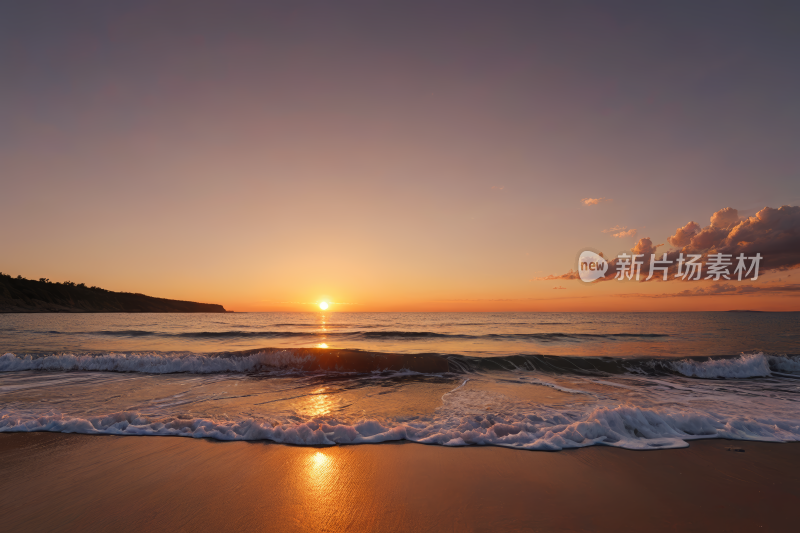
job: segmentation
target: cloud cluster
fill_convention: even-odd
[[[670,244],[678,248],[675,253],[708,255],[717,253],[730,254],[735,257],[742,253],[749,257],[759,252],[763,258],[761,262],[761,271],[784,270],[800,266],[800,206],[783,206],[779,208],[764,207],[753,216],[740,219],[736,209],[728,207],[714,213],[711,217],[709,226],[701,229],[693,227],[691,222],[676,231],[669,239]]]
[[[703,287],[698,287],[691,289],[687,289],[676,293],[644,294],[640,293],[632,294],[628,293],[620,296],[633,296],[655,298],[703,296],[732,295],[771,294],[796,294],[800,293],[800,284],[770,285],[764,286],[744,284],[721,283]]]
[[[736,209],[727,207],[716,212],[710,217],[710,224],[704,228],[692,220],[680,228],[666,240],[674,248],[667,252],[667,260],[672,261],[667,280],[676,280],[677,262],[680,255],[697,254],[702,256],[700,262],[707,263],[709,254],[730,254],[734,262],[739,253],[751,258],[759,253],[762,258],[759,267],[759,274],[771,271],[779,271],[800,267],[800,206],[783,206],[779,208],[764,207],[753,216],[740,218]],[[650,259],[654,253],[656,260],[662,260],[662,254],[656,254],[656,249],[664,244],[654,245],[649,236],[638,240],[631,250],[631,254],[644,254],[640,280],[644,281],[650,273]],[[753,287],[737,287],[728,291],[725,285],[715,285],[714,288],[705,288],[706,292],[695,290],[683,291],[677,295],[743,294],[754,291]],[[559,276],[550,275],[536,280],[564,280],[579,279],[578,272],[572,270]],[[597,281],[611,280],[616,277],[618,259],[610,260],[606,275]],[[652,280],[663,280],[663,273],[657,270]],[[794,289],[784,289],[784,293]]]

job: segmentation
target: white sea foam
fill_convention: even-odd
[[[459,385],[452,390],[448,391],[443,394],[442,399],[444,400],[447,395],[452,394],[458,391],[464,387],[469,380],[470,379],[464,379]]]
[[[369,443],[403,440],[447,446],[492,445],[533,450],[557,450],[595,445],[605,445],[638,450],[686,447],[688,440],[710,438],[768,441],[800,441],[800,422],[773,418],[734,417],[722,418],[704,412],[622,406],[596,408],[579,419],[556,412],[501,417],[496,415],[444,417],[411,422],[364,420],[352,423],[341,423],[332,419],[274,424],[268,421],[252,419],[220,420],[201,418],[186,420],[175,418],[151,419],[134,412],[121,412],[94,418],[71,417],[61,414],[40,415],[7,409],[0,412],[0,432],[22,432],[41,431],[90,434],[182,436],[226,441],[239,440],[263,440],[296,445],[323,445]]]
[[[237,356],[213,356],[193,354],[123,353],[112,353],[100,355],[85,355],[63,354],[34,357],[28,355],[21,357],[9,352],[0,357],[0,372],[9,372],[29,370],[70,371],[76,370],[118,372],[136,372],[152,374],[185,373],[205,374],[231,372],[249,372],[270,369],[299,369],[315,360],[313,356],[296,354],[290,350],[280,350]]]
[[[573,389],[561,386],[551,382],[533,377],[530,377],[526,379],[522,378],[524,382],[534,385],[539,385],[548,387],[565,393],[572,394],[576,394],[593,395],[592,393],[585,391]]]
[[[789,373],[796,372],[800,372],[800,361],[797,357],[783,356],[770,356],[770,365],[775,371]]]
[[[706,361],[686,360],[675,361],[670,363],[674,370],[688,377],[705,378],[745,378],[770,376],[770,357],[762,353],[744,354],[736,358],[716,359],[710,359]]]

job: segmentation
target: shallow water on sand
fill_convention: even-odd
[[[0,314],[0,420],[0,432],[39,431],[209,437],[224,440],[267,440],[297,444],[361,443],[406,440],[452,446],[476,444],[552,450],[601,444],[638,449],[681,447],[690,439],[720,437],[751,440],[800,441],[800,397],[799,314],[789,313],[428,313],[422,314],[354,313],[228,314]]]

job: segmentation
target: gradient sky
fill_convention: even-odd
[[[403,310],[556,310],[800,309],[797,296],[780,295],[652,298],[622,294],[678,292],[687,284],[556,283],[534,279],[568,271],[586,246],[614,256],[645,236],[660,244],[691,219],[705,227],[712,213],[731,206],[746,218],[765,206],[800,205],[800,4],[793,2],[395,2],[139,2],[123,4],[98,2],[3,2],[0,11],[0,270],[12,275],[75,282],[162,297],[219,303],[232,310],[307,310],[324,298],[341,311]],[[785,284],[800,276],[781,271],[761,277],[760,283]],[[635,238],[602,231],[617,226],[638,230]],[[611,199],[587,207],[582,198]]]

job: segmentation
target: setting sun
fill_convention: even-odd
[[[328,305],[329,306],[327,302],[321,302],[319,305],[319,306],[321,310],[325,310],[328,309]]]

